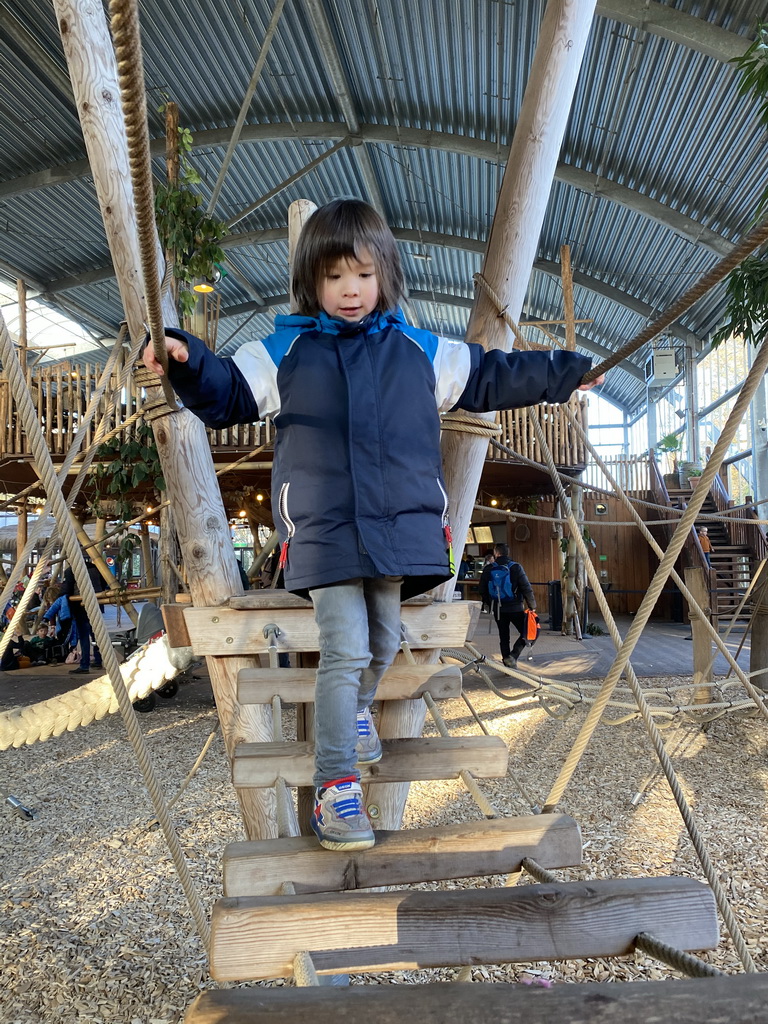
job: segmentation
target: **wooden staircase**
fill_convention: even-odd
[[[717,575],[713,595],[713,607],[722,626],[727,626],[738,608],[751,580],[751,550],[746,546],[732,543],[728,528],[723,522],[701,519],[694,524],[696,529],[706,526],[713,549],[711,556],[711,567]],[[692,492],[690,488],[669,489],[670,500],[675,504],[686,505],[690,502]],[[746,626],[750,618],[753,606],[751,599],[745,603],[735,623]],[[718,514],[719,510],[712,496],[709,492],[700,511],[705,514]]]
[[[214,906],[209,954],[212,977],[226,982],[299,977],[308,961],[310,975],[595,956],[629,954],[640,931],[683,950],[714,948],[719,940],[714,898],[708,887],[689,878],[655,878],[429,890],[363,891],[380,887],[499,875],[516,877],[529,857],[544,869],[579,865],[582,840],[577,822],[563,814],[480,820],[412,830],[378,832],[375,848],[363,852],[323,851],[310,831],[300,794],[311,785],[313,765],[311,736],[300,740],[241,744],[233,750],[232,775],[236,788],[262,788],[299,787],[299,798],[293,812],[303,834],[229,844],[224,853],[224,897]],[[270,647],[298,654],[317,651],[317,632],[310,603],[288,594],[269,591],[248,593],[216,608],[164,607],[170,644],[191,646],[195,655],[265,655]],[[363,783],[457,778],[464,771],[476,778],[505,776],[507,747],[498,736],[383,738],[384,758],[363,773]],[[469,602],[432,604],[418,598],[401,607],[405,634],[414,650],[462,646],[475,625],[478,608]],[[296,702],[297,713],[312,706],[314,673],[310,668],[241,668],[237,696],[240,704]],[[461,672],[457,666],[395,664],[383,678],[376,697],[384,701],[455,698],[461,694]],[[206,993],[188,1010],[187,1024],[267,1020],[304,1021],[312,1011],[305,999],[298,1017],[286,1002],[284,1014],[261,1014],[263,989],[255,988],[229,1002],[223,993]],[[313,989],[321,1003],[340,989]]]

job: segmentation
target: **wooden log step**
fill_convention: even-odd
[[[218,655],[253,655],[268,652],[268,642],[263,632],[266,625],[276,624],[281,632],[276,642],[279,650],[289,652],[310,652],[319,650],[319,639],[312,606],[304,601],[305,607],[273,608],[246,610],[220,606],[208,608],[183,607],[183,614],[193,652],[197,656]],[[409,643],[415,649],[432,649],[444,647],[462,647],[477,616],[478,602],[459,602],[424,605],[402,604],[402,618]]]
[[[259,987],[202,992],[188,1010],[183,1024],[308,1024],[401,1024],[409,1019],[424,1024],[443,1024],[447,1021],[459,1021],[465,1024],[598,1024],[647,1024],[648,1020],[664,1024],[753,1024],[764,1019],[768,996],[768,975],[763,973],[691,980],[608,984],[589,983],[556,985],[549,989],[508,983],[482,984],[356,985],[343,988],[269,988]]]
[[[249,896],[280,895],[282,882],[291,881],[297,893],[329,892],[360,889],[371,887],[519,872],[523,858],[530,857],[546,868],[559,868],[581,864],[581,837],[578,823],[564,814],[541,814],[502,819],[476,821],[404,831],[377,831],[375,848],[361,852],[319,852],[316,838],[303,836],[276,840],[233,842],[225,848],[223,862],[225,896]]]
[[[388,669],[377,688],[377,699],[385,700],[418,698],[428,691],[434,699],[454,698],[461,696],[462,682],[461,668],[457,665],[418,665],[398,664]],[[241,669],[238,675],[238,699],[241,704],[269,704],[275,694],[285,702],[314,703],[316,669]]]
[[[215,980],[258,980],[292,975],[295,954],[309,950],[318,972],[370,971],[624,955],[632,952],[635,935],[644,931],[677,948],[690,951],[715,948],[719,937],[714,895],[706,885],[693,879],[661,877],[536,885],[507,888],[424,891],[401,890],[384,893],[345,893],[279,897],[257,897],[219,900],[213,910],[210,955],[211,974]]]
[[[363,782],[399,782],[458,778],[461,770],[467,770],[479,778],[503,777],[507,770],[508,752],[506,744],[499,736],[438,737],[401,739],[382,739],[383,757],[381,762],[360,768]],[[232,761],[233,784],[239,788],[262,788],[274,785],[282,777],[289,786],[312,786],[314,770],[314,746],[306,742],[281,741],[272,743],[244,743],[237,746]]]

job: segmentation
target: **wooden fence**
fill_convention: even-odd
[[[547,443],[553,454],[556,466],[583,469],[586,462],[586,449],[576,430],[571,427],[562,405],[541,404],[524,409],[507,410],[497,413],[497,421],[502,429],[498,439],[514,451],[538,463],[543,463],[541,450],[528,415],[537,416]],[[587,427],[587,401],[574,396],[566,404],[586,433]],[[487,459],[495,461],[509,461],[515,458],[489,444]]]
[[[50,367],[26,369],[27,380],[49,450],[54,455],[65,455],[78,429],[101,372],[101,367],[90,365],[75,367],[65,361]],[[583,444],[571,428],[561,406],[545,404],[523,410],[503,411],[496,416],[502,427],[501,440],[513,450],[537,462],[542,463],[542,454],[528,418],[529,411],[538,418],[558,466],[582,469],[586,461],[586,452]],[[31,445],[24,435],[7,379],[0,376],[0,458],[32,455]],[[251,424],[242,424],[219,430],[208,430],[212,450],[246,452],[274,440],[274,427],[269,419]],[[116,428],[139,410],[143,401],[143,392],[131,378],[123,393],[111,425]],[[586,431],[587,425],[587,400],[571,397],[568,407]],[[488,459],[508,462],[512,457],[489,445]],[[93,438],[93,427],[88,430],[85,446],[89,446]]]

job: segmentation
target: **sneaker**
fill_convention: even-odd
[[[502,659],[504,666],[511,668],[516,667],[517,663],[517,659],[510,654]]]
[[[90,668],[77,667],[79,668],[72,669],[69,674],[90,674]]]
[[[357,726],[358,742],[356,746],[357,760],[358,765],[374,764],[382,759],[382,746],[372,719],[370,708],[367,708],[357,713]]]
[[[318,838],[322,847],[331,850],[365,850],[375,845],[375,837],[368,817],[363,807],[362,791],[359,783],[353,775],[342,779],[335,780],[316,790],[315,806],[309,823]]]

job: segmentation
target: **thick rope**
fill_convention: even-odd
[[[478,785],[477,781],[469,771],[462,769],[458,775],[482,812],[487,818],[492,819],[500,817],[499,813],[493,806]],[[432,717],[438,732],[445,738],[450,738],[450,732],[430,693],[425,692],[422,697]],[[401,649],[407,662],[412,665],[416,665],[417,663],[407,640],[403,639],[400,644]]]
[[[735,433],[768,367],[768,345],[762,343],[754,362],[702,475],[700,485],[694,490],[690,504],[679,522],[645,596],[641,602],[626,637],[619,647],[613,664],[605,680],[604,691],[607,700],[627,664],[630,657],[680,553]],[[603,702],[599,700],[588,714],[577,741],[550,793],[548,804],[554,806],[562,796],[583,751],[599,721],[603,708]],[[547,461],[556,489],[565,494],[542,430],[535,417],[531,417],[531,423],[538,434],[542,451],[546,451]],[[596,578],[593,588],[599,603],[603,592]],[[575,524],[570,524],[574,534],[580,534]],[[589,569],[591,562],[587,556],[585,566]]]
[[[665,943],[648,933],[642,932],[635,937],[634,943],[636,948],[665,963],[677,970],[691,977],[713,977],[726,976],[725,972],[716,968],[697,957],[693,956]]]
[[[501,433],[501,425],[493,422],[476,417],[472,417],[467,414],[459,412],[447,414],[441,417],[440,424],[441,430],[448,430],[484,436],[493,437]]]
[[[649,342],[675,321],[718,283],[722,280],[756,249],[768,240],[768,219],[751,230],[734,249],[731,253],[716,264],[706,273],[656,320],[597,366],[589,370],[582,379],[581,384],[590,383],[609,370],[619,364],[642,346]]]
[[[160,380],[165,398],[171,410],[178,410],[178,402],[168,380],[168,356],[164,341],[165,333],[162,312],[161,289],[157,265],[157,235],[147,117],[144,68],[136,0],[112,0],[110,7],[111,30],[114,44],[132,184],[149,331],[154,353],[164,372]]]
[[[503,304],[501,299],[482,273],[477,272],[473,277],[475,284],[480,286],[497,310],[497,317],[501,318],[510,327],[517,342],[521,349],[526,350],[529,348],[529,343],[522,333],[519,327],[511,316],[507,311],[507,303]]]
[[[704,613],[681,577],[673,567],[670,575],[688,602],[691,613],[699,620],[720,652],[724,656],[730,667],[752,698],[761,714],[768,720],[768,709],[764,703],[764,694],[751,684],[745,673],[740,668],[722,638],[712,624],[709,617]],[[619,499],[632,516],[635,523],[658,558],[662,560],[664,552],[628,499],[626,495],[613,476],[588,439],[581,425],[566,411],[566,415],[570,418],[572,427],[579,433],[593,458],[615,490]],[[714,657],[710,663],[710,668],[714,661]]]
[[[118,711],[119,705],[108,676],[104,675],[78,688],[36,704],[10,710],[0,714],[0,750],[32,745],[88,725]],[[131,702],[141,699],[163,686],[191,664],[193,655],[168,647],[167,638],[162,638],[149,645],[120,666],[120,670],[127,687]]]
[[[126,327],[122,327],[89,402],[82,422],[59,470],[59,479],[66,480],[69,472],[80,454],[80,449],[98,409],[100,401],[109,383],[114,366],[120,354]],[[45,515],[32,524],[24,549],[10,573],[0,599],[0,607],[5,607],[25,569],[32,553],[36,548],[44,526]],[[16,615],[24,616],[36,586],[44,571],[57,543],[58,530],[54,530],[43,550],[18,605]],[[103,430],[108,420],[106,414],[100,421],[95,432],[94,442],[80,467],[68,495],[68,505],[73,504],[86,478]],[[0,658],[5,653],[11,641],[14,631],[8,628],[0,638]],[[23,378],[22,393],[31,404],[31,399],[25,378]],[[7,328],[0,314],[0,331],[7,335]],[[42,434],[36,414],[34,418],[36,430]],[[15,394],[18,409],[19,399]]]
[[[634,645],[627,643],[639,617],[642,631],[659,594],[648,603],[647,597],[642,603],[627,638],[623,643],[577,522],[569,511],[571,530],[581,555],[601,612],[617,650],[617,656],[595,703],[588,713],[585,721],[543,808],[544,812],[552,812],[571,778],[595,730],[622,671],[626,670],[627,678],[641,712],[645,726],[674,797],[735,948],[746,971],[753,972],[757,970],[715,868],[709,856],[666,749],[661,735],[649,711],[647,703],[629,658]],[[534,429],[539,435],[539,442],[560,500],[567,509],[565,490],[556,475],[554,459],[538,422],[532,417]],[[720,437],[724,442],[719,451],[717,445],[706,473],[711,469],[710,482],[720,463],[740,420],[732,425],[730,416]],[[661,571],[677,538],[684,536],[684,519],[676,532],[651,585],[660,589],[668,576]],[[672,567],[682,545],[682,538],[671,560]],[[760,357],[768,353],[768,346],[763,346]]]
[[[149,794],[200,936],[208,949],[210,937],[207,918],[200,896],[196,889],[180,843],[175,831],[140,727],[100,610],[99,604],[90,581],[70,513],[46,445],[16,352],[4,322],[0,320],[0,359],[11,385],[26,434],[30,441],[36,464],[59,528],[68,558],[80,587],[83,602],[112,685]]]

